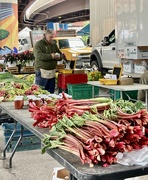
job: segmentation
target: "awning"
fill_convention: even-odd
[[[18,33],[19,38],[24,37],[22,38],[26,37],[30,37],[30,31],[32,31],[30,28],[26,27]]]
[[[78,31],[77,32],[78,35],[89,35],[90,33],[90,24],[88,24],[80,30]]]

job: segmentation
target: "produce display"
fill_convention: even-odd
[[[50,134],[45,134],[42,141],[44,145],[41,152],[44,153],[47,149],[58,148],[70,152],[79,157],[82,163],[88,163],[91,167],[97,164],[100,164],[105,167],[115,163],[117,163],[117,157],[118,152],[130,152],[134,150],[142,149],[143,147],[148,146],[148,113],[144,105],[140,100],[134,103],[130,101],[121,99],[114,101],[110,98],[101,97],[89,99],[74,100],[66,95],[66,93],[62,92],[61,96],[55,97],[51,96],[50,98],[46,99],[43,98],[42,94],[49,96],[49,92],[42,90],[42,88],[34,84],[34,75],[20,75],[15,76],[9,73],[3,73],[0,77],[0,101],[7,101],[14,100],[15,96],[23,95],[25,98],[29,95],[36,95],[42,98],[38,107],[34,102],[29,102],[28,110],[31,112],[31,116],[34,120],[33,126],[37,126],[41,128],[49,128]]]
[[[58,148],[65,150],[74,154],[80,158],[82,164],[87,163],[92,167],[96,164],[100,164],[105,167],[117,162],[116,156],[118,152],[128,152],[140,149],[148,145],[148,114],[144,104],[140,100],[135,103],[120,99],[114,102],[109,98],[99,98],[86,100],[75,100],[67,98],[64,93],[62,99],[52,100],[47,103],[49,104],[44,104],[40,107],[35,106],[32,102],[29,105],[29,110],[32,115],[32,117],[35,121],[33,126],[37,126],[43,128],[50,128],[50,135],[45,134],[42,141],[45,146],[41,149],[43,154],[47,149]]]
[[[10,101],[14,100],[15,97],[20,95],[24,96],[24,98],[28,95],[34,95],[45,94],[49,94],[49,92],[43,89],[37,85],[33,84],[31,80],[30,82],[30,78],[28,78],[29,80],[28,82],[27,79],[19,78],[9,73],[2,73],[0,77],[0,101]],[[27,75],[26,76],[27,78]]]
[[[32,84],[34,83],[35,75],[36,74],[26,74],[28,75],[24,74],[26,75],[14,75],[14,77],[25,80],[26,81]]]
[[[100,71],[89,71],[91,72],[87,72],[88,80],[89,81],[97,81],[101,78],[103,78],[103,76]]]

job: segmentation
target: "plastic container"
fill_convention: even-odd
[[[23,135],[23,137],[20,143],[17,148],[17,151],[30,150],[38,149],[41,148],[41,140],[37,137],[31,132],[28,129],[24,128]],[[6,144],[12,133],[14,129],[15,124],[13,123],[2,123],[2,128],[4,132],[4,143]],[[7,149],[8,152],[12,152],[13,149],[16,144],[17,141],[20,136],[21,132],[21,124],[17,123],[16,127],[16,131]]]
[[[85,84],[68,84],[68,94],[73,96],[71,97],[74,99],[88,99],[93,97],[92,86],[93,85]],[[98,95],[99,93],[99,87],[95,86],[94,87],[94,95]]]
[[[34,98],[33,101],[37,107],[40,107],[41,105],[41,101],[42,103],[41,98]]]
[[[71,69],[63,69],[58,71],[61,73],[64,74],[72,74],[73,72],[73,70]]]
[[[110,79],[106,79],[100,78],[102,79],[99,79],[100,84],[109,85],[117,85],[117,80]]]
[[[110,79],[100,78],[99,80],[100,84],[109,85],[117,85],[118,79],[120,79],[121,78],[122,70],[122,66],[121,65],[119,66],[114,65],[113,71],[112,75],[116,75],[116,77],[117,79]]]
[[[14,108],[17,109],[22,109],[24,105],[24,98],[20,96],[19,97],[15,97],[14,102]]]
[[[133,90],[135,91],[128,91],[122,92],[122,96],[124,100],[128,100],[132,99],[133,100],[137,100],[138,92],[138,90]],[[116,99],[122,98],[121,97],[121,92],[120,91],[116,91],[116,96],[115,94]],[[115,100],[114,97],[114,90],[110,89],[110,97],[114,100]]]
[[[87,83],[88,79],[87,74],[58,74],[58,88],[65,89],[65,90],[68,89],[67,86],[67,84],[82,84]]]
[[[0,125],[3,123],[14,123],[14,119],[12,117],[5,113],[0,113]]]
[[[34,136],[26,136],[28,137],[23,137],[16,150],[17,151],[24,151],[33,150],[40,149],[41,147],[41,141],[38,137]],[[17,141],[18,141],[18,137],[16,137],[12,139],[7,148],[8,153],[9,152],[12,152],[15,146]],[[5,144],[6,144],[9,138],[7,137],[5,137]]]
[[[12,133],[14,129],[15,124],[13,123],[2,123],[2,128],[4,132],[4,136],[7,137],[9,137]],[[21,133],[21,124],[17,123],[16,127],[16,131],[14,137],[18,137]],[[33,133],[28,130],[29,129],[24,128],[23,134],[24,132],[23,136],[30,136],[35,135]]]

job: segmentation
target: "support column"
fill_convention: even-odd
[[[16,47],[18,50],[18,7],[17,0],[10,0],[4,1],[6,0],[0,0],[0,56],[7,54],[14,50]]]

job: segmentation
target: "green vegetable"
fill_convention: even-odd
[[[112,103],[111,104],[111,108],[107,110],[103,111],[105,112],[103,113],[106,118],[116,119],[117,117],[117,109],[119,108],[124,112],[129,114],[133,114],[140,110],[145,108],[145,104],[141,101],[138,101],[134,103],[130,101],[121,99],[119,99],[117,100]]]

